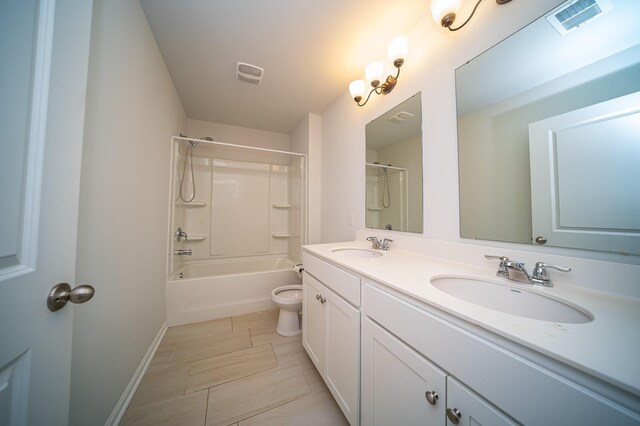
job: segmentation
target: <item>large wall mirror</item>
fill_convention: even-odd
[[[382,229],[419,233],[423,232],[422,163],[422,125],[421,94],[418,93],[391,110],[367,124],[366,129],[366,189],[365,224],[367,228]]]
[[[572,0],[563,3],[526,27],[456,70],[460,196],[460,225],[462,238],[537,244],[640,255],[640,29],[640,2],[636,0]]]

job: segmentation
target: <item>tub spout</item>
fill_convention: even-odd
[[[174,251],[174,255],[186,255],[191,256],[192,254],[192,249],[179,249]]]

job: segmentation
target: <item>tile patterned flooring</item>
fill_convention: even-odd
[[[156,425],[197,426],[294,425],[313,426],[332,425],[349,425],[301,344],[301,336],[283,337],[275,333],[278,311],[273,310],[219,319],[201,323],[169,328],[166,333],[120,424],[125,425]]]

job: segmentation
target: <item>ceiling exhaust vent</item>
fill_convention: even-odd
[[[414,117],[414,115],[408,112],[404,111],[401,111],[396,114],[388,118],[388,120],[395,123],[399,123],[404,122]]]
[[[549,14],[546,18],[559,33],[563,35],[589,21],[612,9],[612,6],[609,0],[570,0],[557,8]]]
[[[257,85],[260,84],[264,73],[264,69],[247,63],[237,62],[236,76],[238,80]]]

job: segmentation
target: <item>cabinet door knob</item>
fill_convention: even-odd
[[[319,300],[321,296],[318,294],[316,294],[316,300]]]
[[[319,299],[322,304],[324,304],[326,302],[326,298],[325,298],[321,296],[320,295],[320,299]]]
[[[426,399],[428,402],[428,403],[432,405],[436,405],[437,400],[439,399],[437,392],[433,391],[427,391],[425,394]]]
[[[447,408],[446,412],[448,420],[452,423],[457,425],[459,422],[462,416],[461,412],[456,408]]]

